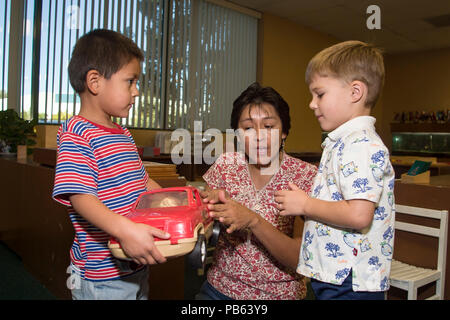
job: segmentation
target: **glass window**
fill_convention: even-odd
[[[128,127],[141,128],[170,129],[182,128],[193,129],[194,120],[203,120],[203,129],[217,128],[223,131],[227,128],[232,108],[232,102],[248,85],[256,80],[257,18],[202,0],[196,1],[188,0],[19,0],[11,6],[11,1],[0,0],[0,41],[2,56],[0,71],[1,109],[7,109],[7,96],[18,95],[18,110],[24,118],[38,117],[40,124],[59,124],[79,112],[81,101],[70,85],[67,68],[73,48],[78,38],[93,29],[104,28],[120,32],[134,40],[145,54],[139,86],[140,93],[127,119],[114,119],[119,123]],[[16,49],[22,63],[16,67],[21,77],[15,87],[20,88],[18,93],[8,92],[8,53]],[[15,28],[21,36],[20,48],[9,48],[11,20],[11,10],[22,13],[21,24],[16,22]]]

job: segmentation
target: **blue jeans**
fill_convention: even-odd
[[[216,289],[207,281],[205,281],[202,285],[200,289],[200,291],[195,297],[196,300],[233,300],[233,299],[223,294]]]
[[[319,281],[311,278],[311,286],[314,292],[315,296],[317,300],[385,300],[384,291],[376,292],[359,291],[355,292],[352,288],[352,273],[350,270],[350,273],[341,285],[336,285]]]
[[[72,290],[72,299],[75,300],[148,300],[148,266],[146,268],[128,276],[119,279],[102,281],[92,281],[84,279],[78,279],[76,284]]]

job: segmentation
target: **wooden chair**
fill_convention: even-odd
[[[395,223],[395,229],[439,238],[437,269],[430,269],[422,268],[397,261],[393,259],[392,261],[390,277],[391,286],[408,291],[408,300],[417,300],[417,289],[429,283],[436,282],[436,293],[426,300],[442,300],[444,296],[447,246],[448,210],[436,210],[400,205],[396,205],[396,213],[432,218],[440,220],[440,227],[436,228],[428,227],[416,224],[397,221]]]

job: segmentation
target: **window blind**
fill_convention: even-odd
[[[217,128],[223,131],[228,127],[233,100],[251,83],[256,79],[257,18],[204,0],[17,0],[12,6],[10,1],[0,0],[0,24],[3,28],[0,38],[3,54],[0,67],[1,89],[8,90],[8,51],[16,52],[21,62],[16,68],[20,77],[14,87],[20,88],[18,107],[25,118],[38,117],[40,123],[58,124],[79,112],[80,100],[70,85],[67,68],[73,48],[78,38],[93,29],[105,28],[121,32],[134,40],[144,53],[138,96],[128,118],[115,120],[125,126],[139,128],[174,129],[182,127],[193,130],[194,121],[202,120],[202,129]],[[9,43],[10,10],[22,12],[22,25],[16,27],[21,38],[19,48],[11,49]],[[2,98],[2,110],[6,107],[5,98]]]
[[[232,103],[243,90],[256,80],[257,32],[257,18],[205,1],[172,1],[171,13],[174,21],[169,30],[169,42],[172,46],[169,50],[169,74],[167,78],[167,90],[166,127],[170,129],[183,128],[194,130],[194,121],[202,121],[202,129],[215,128],[223,131],[229,128],[229,120],[231,115]],[[190,14],[180,14],[185,12]]]
[[[0,36],[1,34],[0,41],[0,97],[1,100],[0,105],[0,110],[7,110],[8,82],[8,66],[9,40],[9,34],[10,8],[9,1],[1,0],[0,3]]]
[[[46,123],[58,123],[71,117],[79,112],[80,104],[79,98],[71,87],[68,77],[67,68],[73,48],[78,38],[93,29],[104,28],[121,32],[135,41],[144,53],[143,70],[140,81],[140,96],[136,98],[136,102],[127,119],[115,119],[122,124],[131,127],[161,127],[161,121],[158,117],[161,108],[160,87],[161,70],[162,30],[164,5],[163,1],[153,0],[142,1],[138,0],[43,0],[42,10],[40,67],[39,106],[39,121]]]

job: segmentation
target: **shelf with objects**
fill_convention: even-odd
[[[396,178],[399,178],[403,173],[407,172],[416,159],[418,160],[431,162],[430,171],[431,176],[446,174],[450,174],[450,122],[447,114],[443,110],[438,112],[426,113],[413,112],[397,114],[394,117],[394,121],[390,124],[392,137],[391,160],[396,172]]]

